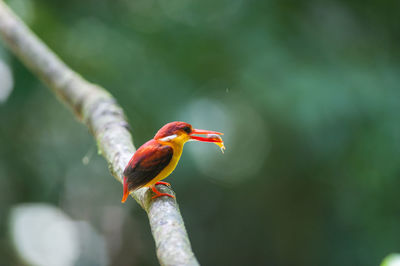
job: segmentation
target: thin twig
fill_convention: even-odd
[[[57,95],[59,99],[71,108],[79,119],[88,126],[95,138],[100,152],[108,162],[110,171],[116,179],[122,183],[122,172],[135,150],[123,111],[111,94],[104,89],[83,79],[80,75],[73,71],[63,62],[8,8],[4,2],[0,0],[0,33],[5,43],[11,51]],[[192,251],[189,239],[176,201],[168,197],[159,198],[150,201],[150,192],[145,188],[131,194],[147,213],[155,242],[158,258],[161,265],[199,265]],[[174,193],[167,188],[162,188],[169,193]]]

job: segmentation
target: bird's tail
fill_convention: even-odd
[[[121,202],[124,203],[127,199],[129,195],[128,185],[127,181],[127,177],[124,176],[123,181],[123,196]]]

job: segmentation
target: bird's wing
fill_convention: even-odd
[[[124,175],[127,180],[128,190],[131,191],[141,187],[147,184],[159,174],[170,162],[172,158],[173,154],[173,150],[170,146],[166,145],[160,145],[156,140],[151,140],[139,148],[136,152],[127,166],[124,171]]]

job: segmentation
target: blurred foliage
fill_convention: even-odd
[[[212,0],[198,1],[176,0],[88,0],[84,1],[8,0],[9,4],[64,61],[86,78],[107,88],[121,103],[132,125],[134,138],[137,148],[148,139],[165,123],[182,119],[197,127],[225,132],[226,154],[222,156],[215,145],[187,144],[181,163],[169,179],[174,187],[194,250],[202,265],[250,265],[289,265],[378,265],[387,254],[400,251],[400,207],[398,201],[400,182],[400,96],[399,1],[276,1]],[[11,209],[23,202],[46,202],[57,206],[75,220],[88,222],[106,239],[110,265],[156,265],[154,246],[146,216],[133,200],[121,206],[122,187],[109,174],[104,160],[96,154],[95,143],[89,133],[17,59],[5,50],[0,41],[0,57],[12,70],[15,86],[8,101],[0,105],[0,248],[1,265],[21,265],[21,261],[13,251],[7,221]],[[84,157],[90,159],[88,165],[81,163]]]

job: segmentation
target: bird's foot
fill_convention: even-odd
[[[155,188],[155,184],[154,186],[151,186],[152,191],[156,194],[156,195],[151,198],[153,199],[163,196],[167,196],[172,198],[175,199],[175,196],[167,193],[162,193]],[[163,183],[167,183],[165,182],[160,182]],[[159,183],[158,181],[156,184]]]
[[[159,181],[154,184],[156,185],[164,185],[170,187],[171,187],[170,183],[162,181]]]
[[[174,199],[175,199],[175,196],[167,193],[161,193],[157,194],[151,198],[153,199],[163,196],[168,196]]]

